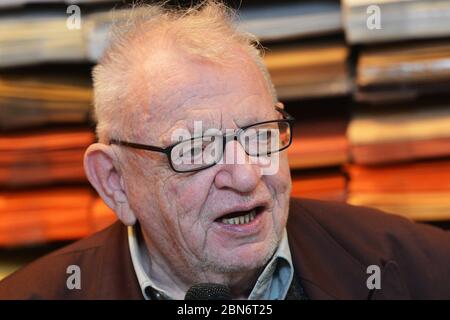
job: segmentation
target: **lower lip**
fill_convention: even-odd
[[[259,232],[262,227],[262,220],[264,213],[265,215],[265,210],[256,215],[254,219],[250,222],[245,224],[227,224],[220,222],[214,222],[217,226],[226,232],[235,234],[248,235],[254,234]]]

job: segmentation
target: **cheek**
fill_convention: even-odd
[[[270,190],[274,194],[276,199],[279,201],[283,198],[289,198],[291,190],[291,179],[290,170],[287,158],[287,156],[281,156],[280,159],[280,164],[278,172],[275,174],[266,176],[266,181]]]
[[[290,194],[291,192],[291,182],[290,169],[287,161],[287,157],[281,157],[280,160],[280,166],[278,171],[275,175],[271,175],[265,176],[265,181],[272,195],[274,203],[273,214],[275,232],[280,233],[286,224],[288,216]]]
[[[129,199],[130,204],[133,210],[140,211],[134,213],[140,214],[138,213],[148,205],[147,202],[151,188],[150,186],[155,183],[151,177],[147,178],[145,176],[140,168],[136,169],[131,164],[125,174],[125,178],[124,180],[126,192]]]
[[[167,182],[164,186],[162,194],[163,200],[161,204],[162,208],[161,211],[166,213],[165,226],[172,238],[173,246],[183,248],[181,254],[189,253],[188,256],[194,256],[201,260],[202,253],[205,249],[207,234],[207,228],[204,217],[202,213],[203,206],[208,196],[210,188],[209,180],[204,177],[200,179],[195,175],[195,176],[177,178]]]
[[[192,177],[170,179],[165,184],[163,190],[163,194],[168,202],[178,207],[183,212],[198,211],[209,193],[210,185],[204,180],[199,180],[194,176],[190,176]]]
[[[213,177],[200,173],[189,176],[176,176],[166,181],[162,190],[160,199],[162,199],[161,204],[163,211],[168,212],[172,221],[177,227],[182,234],[191,238],[194,237],[192,230],[200,231],[205,228],[205,218],[202,214],[204,206],[209,194]],[[204,234],[204,232],[200,232],[197,234]]]

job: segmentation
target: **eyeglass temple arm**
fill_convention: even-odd
[[[286,119],[287,120],[295,120],[295,118],[293,117],[284,110],[284,109],[277,106],[275,106],[275,109],[281,113]]]
[[[135,143],[125,141],[115,140],[117,139],[112,139],[108,142],[111,144],[113,144],[125,146],[133,148],[138,149],[153,151],[163,153],[167,153],[167,148],[161,148],[159,147],[146,145]]]

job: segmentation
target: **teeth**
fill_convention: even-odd
[[[223,218],[221,221],[222,223],[227,224],[245,224],[250,222],[253,221],[256,215],[255,209],[254,211],[253,209],[250,213],[240,216],[232,218],[226,219],[228,218]]]

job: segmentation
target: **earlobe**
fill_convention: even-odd
[[[129,205],[128,201],[124,201],[126,202],[117,202],[115,210],[114,210],[119,220],[121,220],[125,225],[130,226],[134,225],[136,222],[136,218],[132,210]]]
[[[135,216],[130,207],[128,201],[126,194],[121,190],[115,190],[114,193],[114,200],[116,205],[115,210],[116,214],[121,221],[126,225],[130,226],[135,224],[136,220]]]

